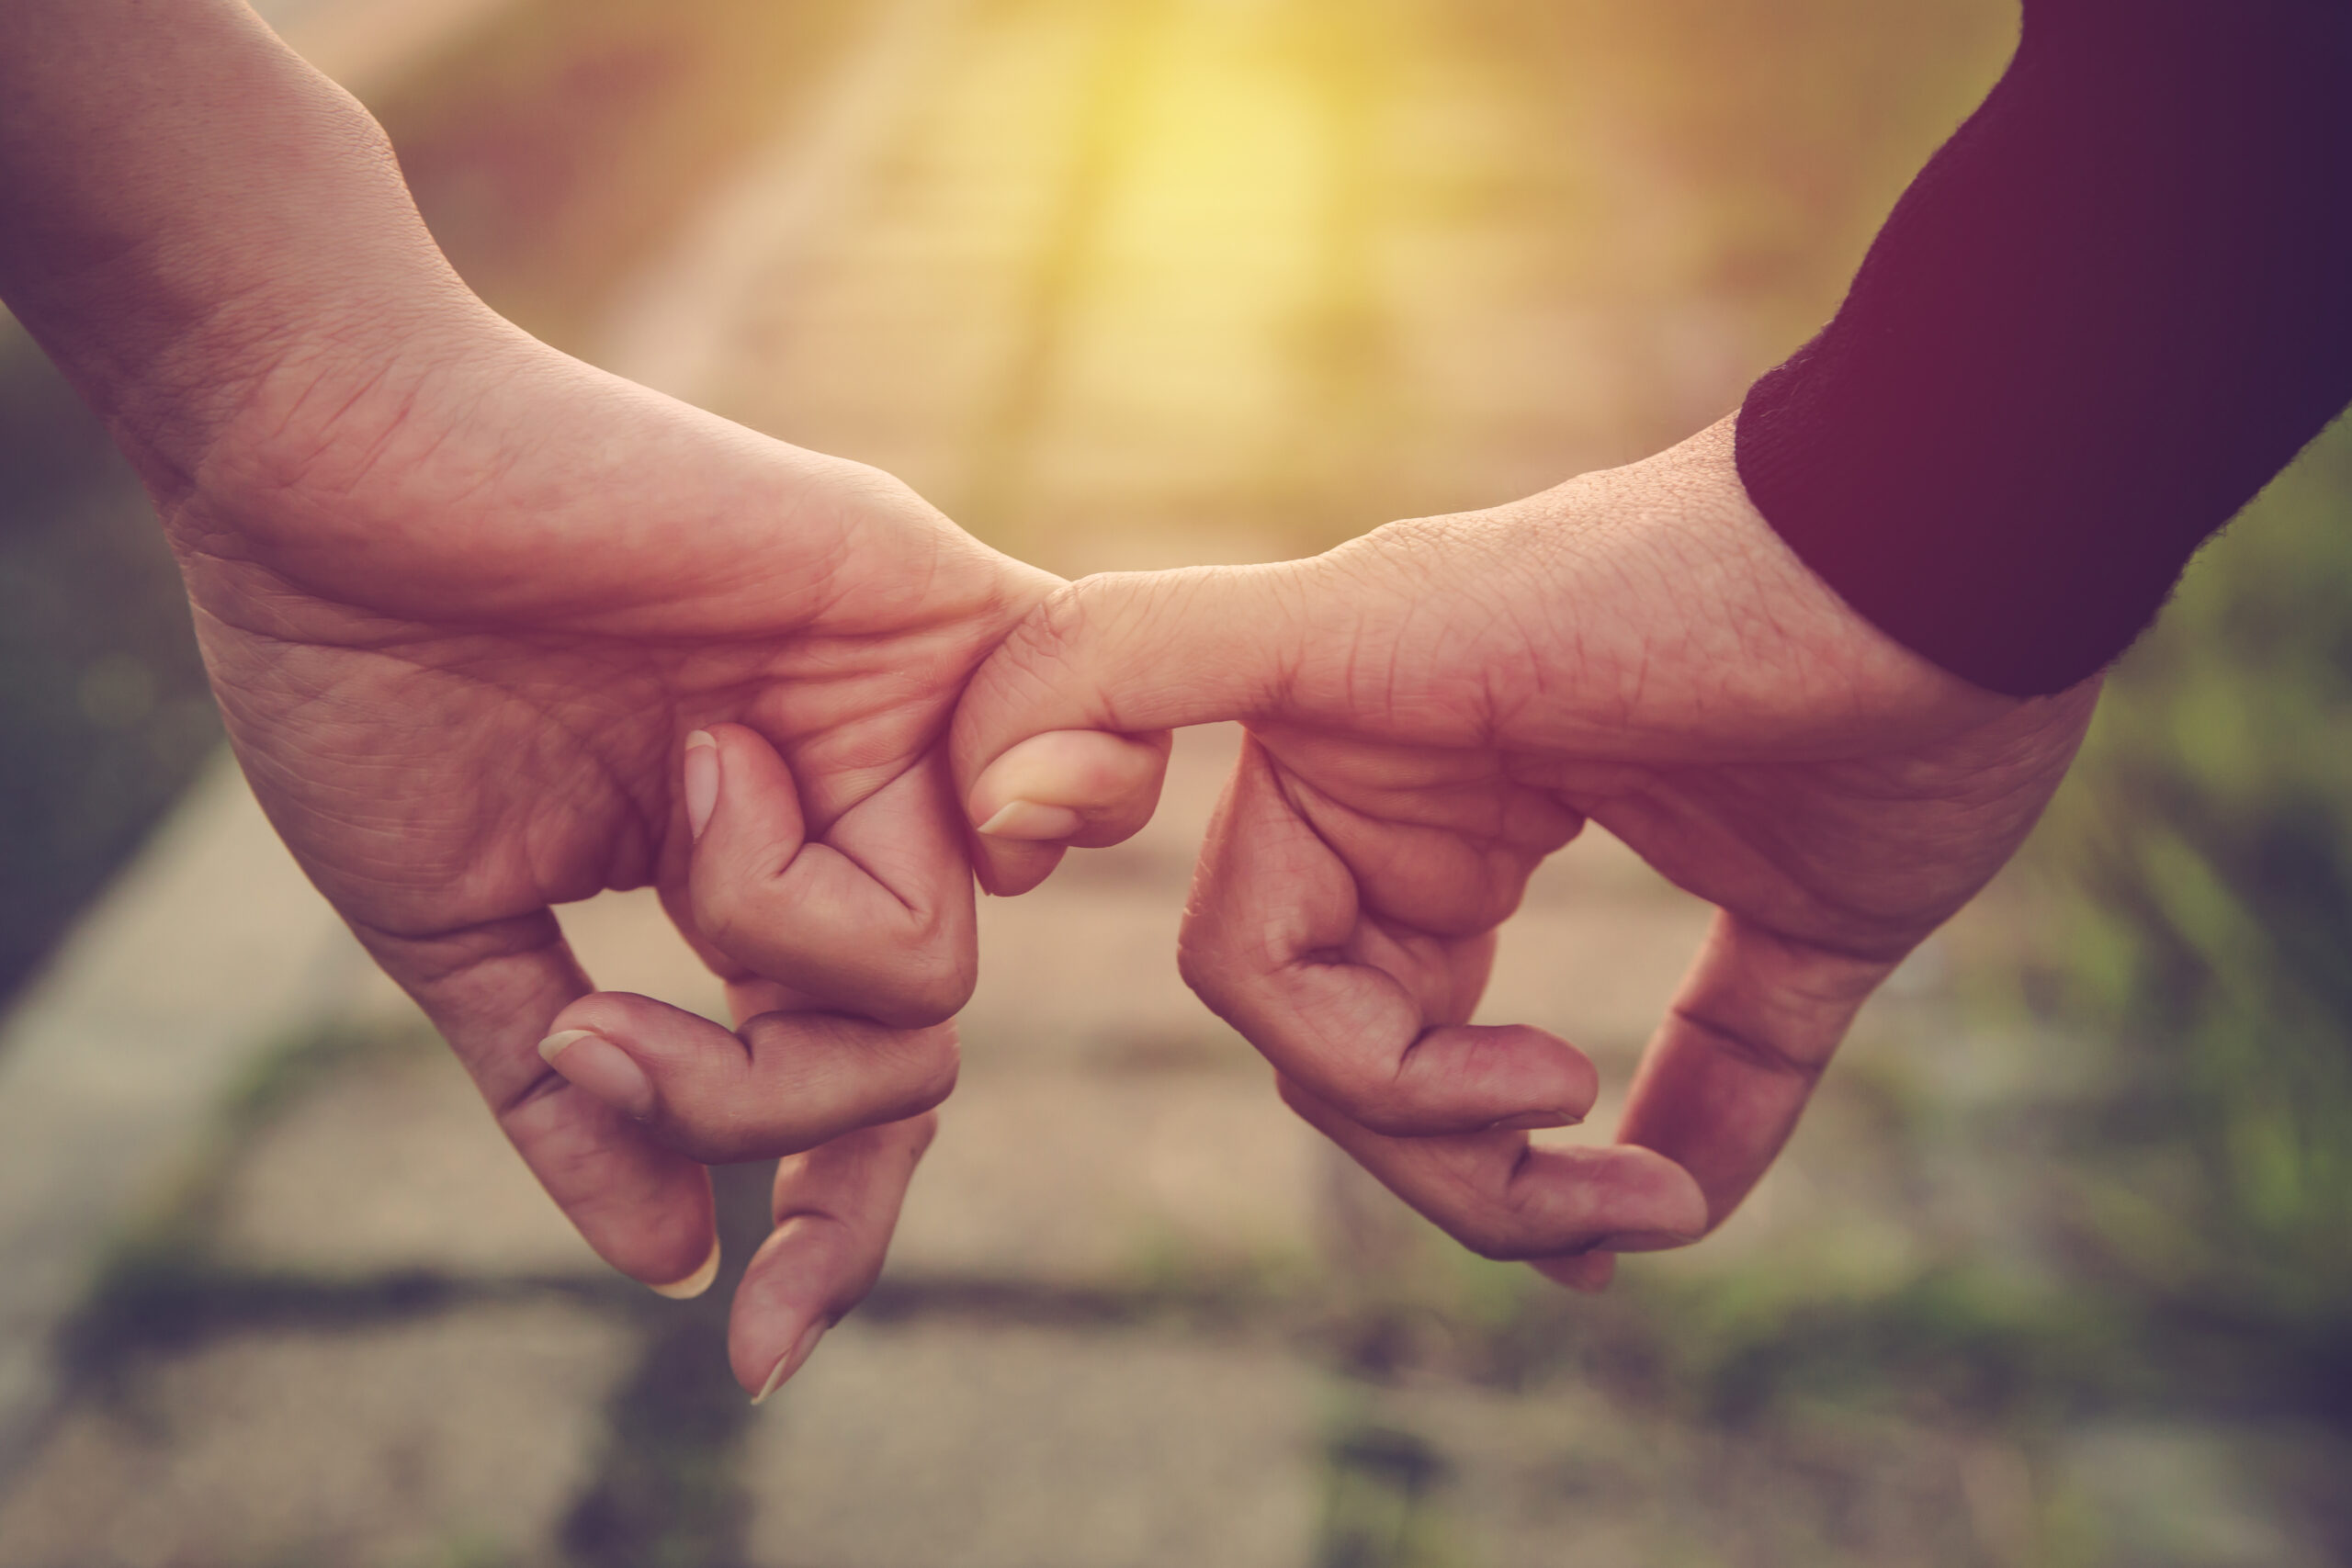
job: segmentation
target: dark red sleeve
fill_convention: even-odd
[[[1928,164],[1895,208],[1829,327],[1750,389],[1738,420],[1736,459],[1749,495],[1782,537],[1857,610],[1909,648],[1981,686],[2018,695],[2058,691],[2103,667],[2151,621],[2188,558],[2352,399],[2352,0],[2027,0],[2018,55],[1987,101]]]

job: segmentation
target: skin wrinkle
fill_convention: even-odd
[[[289,398],[272,395],[280,378],[288,374],[294,350],[290,348],[254,378],[254,385],[199,459],[198,476],[204,495],[228,499],[233,509],[267,516],[270,506],[236,507],[238,496],[269,497],[303,496],[317,486],[318,465],[335,443],[331,434],[366,395],[381,390],[404,366],[395,357],[370,362],[340,409],[325,419],[316,438],[300,453],[286,453],[281,446],[309,423],[308,407],[333,373],[330,361],[309,372],[304,386]],[[394,432],[414,416],[423,376],[413,374],[385,422]],[[353,486],[329,483],[325,493],[348,504],[356,492]],[[262,420],[263,428],[249,432],[240,427],[246,420]],[[230,470],[224,475],[211,471],[223,465]],[[273,417],[263,411],[274,407],[278,411]]]
[[[1464,1175],[1449,1170],[1450,1185],[1458,1199],[1454,1207],[1465,1232],[1458,1236],[1472,1252],[1490,1261],[1520,1261],[1529,1254],[1531,1244],[1525,1233],[1528,1201],[1524,1179],[1532,1171],[1537,1152],[1531,1143],[1521,1143],[1491,1194],[1475,1174]]]
[[[825,531],[826,543],[818,549],[813,562],[817,602],[808,619],[810,623],[825,622],[843,614],[854,590],[850,581],[862,527],[867,525],[862,513],[847,528],[837,527]],[[803,528],[803,513],[814,505],[811,490],[801,489],[785,502],[775,524],[781,529]]]
[[[1762,866],[1803,888],[1802,901],[1826,911],[1842,922],[1866,929],[1883,920],[1883,914],[1826,896],[1816,888],[1812,858],[1799,854],[1776,855],[1752,846],[1746,852]],[[1871,963],[1883,962],[1886,955],[1883,949],[1849,948],[1828,937],[1798,938],[1787,930],[1787,918],[1770,919],[1750,914],[1747,923],[1793,944],[1801,943],[1833,955]],[[1903,932],[1893,938],[1906,951],[1923,933]],[[1676,885],[1704,898],[1709,895],[1668,873]],[[1620,807],[1646,798],[1636,795],[1620,798]],[[1680,821],[1682,813],[1668,812],[1669,819]],[[1606,803],[1596,807],[1596,811],[1609,811]],[[1622,812],[1610,812],[1623,820]]]
[[[394,367],[390,362],[375,365],[345,390],[342,402],[316,423],[316,441],[310,452],[298,460],[286,488],[300,492],[330,449],[341,453],[347,440],[341,424],[392,378]],[[389,449],[416,415],[418,392],[413,384],[392,400],[366,444],[351,450],[356,463],[345,479],[333,488],[345,502],[361,490]],[[296,407],[288,412],[288,422],[289,428],[302,412],[298,399]],[[422,456],[428,460],[434,454],[430,448]],[[447,431],[435,441],[447,440]]]
[[[1647,707],[1656,649],[1653,637],[1645,636],[1634,639],[1633,662],[1620,673],[1614,684],[1619,694],[1612,710],[1586,724],[1586,729],[1632,731]],[[1604,596],[1595,601],[1606,603],[1641,602],[1633,596],[1642,592],[1629,561],[1608,560],[1607,570],[1613,573],[1615,596]],[[1581,623],[1579,626],[1579,671],[1589,667],[1590,655],[1584,650]]]
[[[1770,1075],[1794,1077],[1804,1084],[1809,1093],[1827,1066],[1828,1055],[1816,1062],[1803,1060],[1761,1035],[1724,1024],[1679,1003],[1669,1009],[1668,1018],[1685,1023],[1717,1054]]]
[[[659,843],[662,835],[651,802],[639,797],[625,784],[626,773],[605,758],[602,744],[609,728],[600,719],[582,729],[554,706],[531,701],[512,688],[453,664],[430,664],[401,657],[390,647],[380,645],[345,651],[373,655],[421,677],[450,680],[493,698],[500,705],[517,705],[548,722],[571,741],[572,750],[592,767],[617,797],[630,802],[637,831],[631,841]],[[298,716],[306,715],[314,705],[333,699],[331,688],[321,688],[292,710]],[[567,879],[550,876],[544,865],[534,863],[533,885],[545,887]],[[257,634],[286,650],[301,646],[289,640]],[[440,934],[423,929],[409,935],[421,938]],[[644,886],[639,879],[616,882],[615,886]],[[393,863],[413,870],[413,862],[404,858]],[[628,858],[650,861],[650,856],[641,851]],[[298,728],[320,728],[318,721],[308,721]],[[486,838],[492,829],[485,828],[474,836]],[[284,671],[287,661],[281,657],[277,667]],[[626,841],[616,835],[614,843]]]
[[[1399,983],[1375,965],[1362,965],[1344,950],[1327,947],[1303,951],[1278,963],[1278,969],[1345,968],[1372,967],[1393,984]],[[1277,770],[1276,785],[1297,819],[1343,869],[1349,863],[1317,825],[1311,811],[1304,806],[1295,792],[1304,784]],[[1371,1085],[1375,1089],[1396,1090],[1413,1061],[1413,1055],[1428,1037],[1431,1027],[1424,1022],[1418,1032],[1401,1050],[1383,1082]],[[1292,943],[1284,941],[1271,948],[1275,954],[1293,952]],[[1359,900],[1354,919],[1366,918]],[[1378,1099],[1376,1093],[1359,1097],[1368,1100]],[[1349,1053],[1340,1059],[1352,1062],[1354,1054]],[[1413,1001],[1408,990],[1404,999]]]
[[[230,446],[228,435],[266,381],[294,353],[298,335],[282,321],[270,330],[238,332],[228,327],[242,305],[265,299],[274,290],[271,279],[255,278],[220,288],[216,304],[182,331],[179,340],[153,350],[154,365],[110,367],[114,373],[101,378],[105,385],[143,388],[155,381],[180,388],[218,388],[225,381],[245,383],[224,398],[220,412],[210,418],[211,437],[196,441],[189,461],[175,462],[167,455],[178,445],[167,433],[189,423],[189,406],[208,400],[187,394],[148,396],[121,407],[108,424],[129,437],[144,478],[150,466],[176,482],[156,486],[164,497],[176,501],[203,489],[209,458]],[[164,256],[161,243],[152,248],[157,258],[149,267],[132,267],[134,275],[161,277],[187,275]],[[184,360],[198,368],[180,375],[155,375],[156,367]],[[244,361],[256,362],[242,373],[235,367]]]
[[[857,871],[891,897],[914,922],[916,937],[926,939],[936,934],[942,913],[936,908],[926,908],[901,893],[874,867],[865,863],[848,848],[814,840],[803,840],[802,852],[813,847],[828,850]],[[779,872],[774,880],[781,880],[783,873]]]
[[[698,923],[707,925],[706,936],[720,948],[750,950],[765,939],[761,935],[760,909],[745,909],[740,897],[725,897],[714,906],[697,899]],[[922,911],[861,865],[856,868],[911,919],[910,930],[886,933],[903,942],[910,938],[916,946],[926,945],[937,933],[940,921],[936,911]],[[848,864],[858,865],[848,854],[831,844],[806,841],[780,873],[768,880],[778,883],[812,851],[821,851]]]

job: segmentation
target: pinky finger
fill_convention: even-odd
[[[733,1302],[729,1336],[729,1360],[737,1381],[759,1404],[805,1364],[826,1331],[865,1298],[879,1276],[908,1185],[936,1129],[936,1114],[928,1112],[906,1120],[860,1130],[779,1163],[774,1191],[775,1229],[752,1259]]]

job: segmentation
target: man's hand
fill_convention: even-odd
[[[0,9],[0,293],[106,421],[156,499],[188,581],[198,633],[239,757],[265,807],[318,886],[447,1035],[527,1161],[597,1251],[628,1274],[677,1294],[706,1287],[716,1264],[709,1183],[687,1154],[780,1155],[775,1231],[738,1292],[729,1350],[747,1387],[771,1387],[872,1281],[935,1103],[955,1079],[954,1013],[973,983],[970,882],[940,747],[951,704],[972,667],[1054,581],[982,547],[886,475],[775,442],[571,362],[496,320],[452,273],[419,219],[383,134],[358,105],[284,48],[240,0],[24,0]],[[644,998],[590,998],[548,907],[650,882],[729,987],[741,1036]]]
[[[779,1229],[740,1293],[732,1345],[739,1378],[758,1389],[872,1284],[907,1180],[956,1069],[951,1017],[969,993],[976,965],[969,874],[940,746],[951,705],[972,667],[1055,581],[982,547],[886,475],[782,445],[576,364],[481,314],[459,342],[421,333],[413,354],[350,373],[288,367],[213,446],[166,524],[188,579],[200,640],[240,758],[270,817],[321,888],[449,1039],[526,1161],[602,1256],[656,1288],[699,1289],[716,1255],[706,1159],[789,1154],[777,1191]],[[548,906],[650,882],[729,987],[741,1037],[643,998],[590,997]]]
[[[2040,702],[1996,698],[1933,668],[1859,619],[1778,541],[1738,484],[1729,420],[1665,454],[1486,513],[1393,525],[1306,562],[1084,579],[1041,606],[981,670],[956,717],[954,751],[984,886],[1004,894],[1034,886],[1069,845],[1115,842],[1149,816],[1168,727],[1239,717],[1251,734],[1204,848],[1181,944],[1187,981],[1271,1058],[1291,1103],[1416,1207],[1482,1254],[1529,1258],[1567,1284],[1605,1284],[1611,1252],[1674,1245],[1722,1222],[1773,1160],[1858,1008],[1899,960],[1981,886],[2020,842],[2071,760],[2095,700],[2095,682]],[[1598,820],[1674,882],[1719,907],[1714,929],[1648,1047],[1613,1149],[1534,1149],[1523,1130],[1579,1118],[1595,1094],[1590,1066],[1567,1044],[1529,1029],[1468,1027],[1499,925],[1534,864]]]

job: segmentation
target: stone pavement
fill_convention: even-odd
[[[1534,1568],[1557,1564],[2298,1564],[2328,1560],[2279,1501],[2278,1476],[2330,1450],[2278,1430],[2114,1416],[2047,1432],[2007,1426],[1928,1375],[1851,1397],[1770,1394],[1781,1362],[1877,1344],[1892,1300],[1928,1325],[2009,1321],[1939,1289],[1954,1258],[1994,1257],[2020,1291],[2055,1268],[2034,1224],[2029,1110],[2050,1089],[2048,1041],[1961,1006],[1963,985],[2031,938],[2014,899],[1969,917],[1875,1005],[1779,1172],[1706,1248],[1632,1263],[1611,1298],[1574,1302],[1449,1249],[1280,1110],[1260,1062],[1177,982],[1171,951],[1192,854],[1236,739],[1216,728],[1182,737],[1161,816],[1130,845],[1078,857],[1040,894],[982,906],[982,986],[962,1020],[968,1063],[875,1298],[768,1407],[746,1410],[721,1368],[722,1298],[670,1304],[606,1277],[550,1211],[404,1000],[358,964],[219,774],[16,1019],[0,1068],[6,1311],[26,1388],[54,1387],[0,1484],[0,1568],[615,1563],[797,1568]],[[1278,0],[876,0],[851,44],[614,314],[608,360],[764,430],[888,466],[994,540],[1062,571],[1289,555],[1396,514],[1492,503],[1620,457],[1728,406],[1759,351],[1707,286],[1703,225],[1606,111],[1601,60],[1568,63],[1541,6]],[[1537,1022],[1580,1043],[1619,1087],[1707,917],[1596,833],[1547,865],[1507,933],[1484,1017]],[[716,1011],[719,998],[642,893],[567,909],[564,925],[599,982]],[[737,1257],[761,1173],[722,1182]],[[85,1288],[86,1305],[52,1343],[31,1331]],[[76,1074],[112,1085],[114,1110],[76,1099]]]

